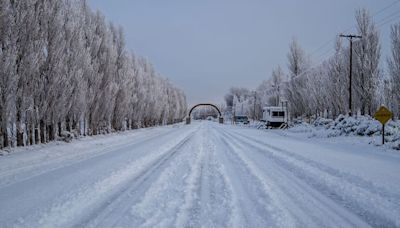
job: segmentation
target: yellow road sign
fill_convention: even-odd
[[[383,106],[382,105],[376,113],[375,112],[374,118],[383,124],[383,125],[387,123],[392,117],[393,116],[392,112],[385,107]]]

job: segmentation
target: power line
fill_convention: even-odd
[[[317,59],[323,58],[324,57],[331,53],[331,52],[335,50],[332,48],[329,49],[321,54],[317,56]]]
[[[311,52],[310,56],[314,56],[317,53],[325,48],[333,42],[334,42],[336,38],[332,38],[327,41]],[[375,17],[381,14],[395,5],[399,3],[400,3],[400,0],[396,0],[376,12],[371,16],[374,17]],[[346,33],[350,31],[352,29],[356,27],[356,25],[353,25],[349,27],[342,31],[342,33]],[[388,17],[385,17],[383,20],[386,20]],[[389,17],[392,16],[394,15],[392,13]]]
[[[379,22],[376,24],[378,24],[377,26],[378,28],[383,26],[389,23],[398,19],[399,19],[400,15],[400,11],[396,11],[396,12],[387,17],[383,19]]]
[[[400,2],[399,0],[397,0],[393,2],[387,6],[375,13],[373,16],[374,17],[385,11],[390,8],[396,4]]]
[[[336,49],[332,48],[329,48],[328,50],[317,56],[319,60],[314,64],[311,65],[308,69],[292,78],[293,80],[297,80],[302,78],[302,77],[306,76],[311,72],[313,71],[322,64],[325,60],[326,59],[321,59],[322,57],[327,55]],[[380,14],[389,9],[393,6],[399,3],[400,3],[400,0],[396,0],[383,8],[372,15],[372,17],[375,17]],[[381,23],[385,20],[389,19],[389,21],[385,21],[382,25],[377,25],[378,28],[384,25],[385,24],[389,23],[395,19],[399,18],[398,17],[394,18],[390,18],[396,15],[400,12],[400,11],[395,11],[397,12],[393,13],[381,20]],[[312,52],[311,56],[315,54],[320,50],[328,45],[333,41],[336,39],[336,35],[335,38],[333,38],[326,42],[318,48]],[[356,25],[351,25],[353,26],[349,27],[342,32],[345,33],[356,27]]]
[[[397,15],[400,11],[398,11],[398,10],[394,12],[381,19],[378,23],[380,23],[392,17]]]

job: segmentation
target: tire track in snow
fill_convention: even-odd
[[[195,195],[197,200],[194,200],[191,208],[187,208],[188,214],[187,223],[179,224],[185,227],[239,227],[240,221],[238,220],[239,216],[237,203],[238,201],[235,195],[230,181],[227,176],[223,166],[216,154],[216,143],[213,139],[214,135],[210,134],[210,129],[208,125],[206,125],[206,132],[203,133],[203,142],[204,158],[200,168],[200,175],[197,180],[197,190],[194,190],[192,194]]]
[[[220,175],[223,181],[225,187],[223,192],[227,195],[229,202],[228,200],[228,205],[230,209],[229,215],[229,221],[227,227],[237,228],[241,227],[245,227],[245,225],[241,215],[243,214],[241,209],[239,197],[235,191],[233,181],[228,173],[226,165],[230,164],[225,161],[225,159],[221,158],[221,150],[218,150],[217,146],[221,144],[216,140],[218,137],[215,130],[213,128],[213,136],[214,148],[213,153],[216,163],[216,170]],[[215,152],[218,151],[218,154]]]
[[[201,136],[197,137],[198,141],[196,141],[197,150],[196,157],[194,164],[191,165],[191,169],[189,175],[185,180],[184,199],[183,205],[179,208],[177,216],[174,227],[191,227],[194,225],[189,223],[191,214],[191,210],[195,203],[195,201],[199,200],[199,195],[197,194],[197,190],[200,186],[199,187],[201,176],[202,166],[204,162],[205,155],[204,144],[204,137],[206,137],[204,134],[204,129],[201,130]]]
[[[374,227],[400,227],[400,209],[398,205],[399,199],[395,197],[387,197],[388,194],[381,194],[377,191],[371,190],[366,186],[359,182],[353,182],[339,175],[335,175],[334,169],[322,168],[322,164],[311,162],[301,156],[269,145],[265,143],[247,136],[237,133],[240,137],[236,136],[228,132],[236,140],[263,151],[267,155],[278,165],[292,173],[295,176],[338,204],[356,214],[366,222]],[[247,141],[251,140],[253,144]]]
[[[235,130],[235,134],[236,134],[242,137],[248,140],[250,140],[258,144],[268,148],[273,151],[287,155],[288,157],[292,157],[297,160],[301,161],[301,162],[327,173],[331,175],[339,178],[355,185],[366,190],[372,192],[370,193],[376,194],[389,199],[394,202],[397,202],[400,207],[400,201],[396,200],[400,198],[400,192],[392,191],[383,187],[384,186],[379,186],[358,176],[353,175],[325,165],[314,161],[307,158],[296,153],[291,152],[259,140],[237,132]]]
[[[40,154],[36,156],[42,159],[36,159],[27,163],[18,163],[17,166],[11,167],[4,166],[0,172],[0,189],[20,182],[25,181],[43,174],[73,165],[77,163],[92,159],[111,153],[132,147],[139,144],[143,144],[153,140],[158,137],[162,137],[171,133],[174,129],[165,132],[161,132],[154,135],[146,135],[140,137],[133,142],[128,143],[124,142],[116,145],[112,145],[101,148],[89,149],[82,154],[82,150],[76,150],[71,153],[63,153],[56,157],[52,154],[47,155],[45,154]]]
[[[129,224],[135,227],[172,227],[179,207],[185,202],[183,201],[184,195],[182,190],[188,175],[185,173],[190,172],[192,162],[197,159],[196,152],[197,145],[196,144],[197,133],[196,133],[190,143],[180,149],[180,156],[169,162],[169,164],[151,185],[139,202],[131,205],[130,214],[133,218],[125,218],[126,221],[118,222],[122,226]]]
[[[60,198],[74,194],[81,189],[89,188],[91,184],[106,178],[112,173],[124,167],[128,164],[157,150],[168,140],[174,141],[176,137],[187,133],[192,128],[181,128],[182,130],[178,129],[169,135],[153,139],[142,144],[136,144],[132,147],[106,154],[65,167],[48,172],[25,181],[20,182],[4,188],[0,188],[0,199],[2,199],[0,205],[0,225],[6,227],[12,227],[20,217],[27,225],[32,221],[36,221],[39,212],[44,211],[56,203],[60,204]]]
[[[126,218],[124,222],[119,222],[117,226],[126,227],[132,226],[137,227],[233,227],[228,225],[228,219],[233,207],[231,206],[230,195],[216,161],[212,162],[211,159],[215,159],[212,148],[213,144],[209,141],[210,137],[204,128],[200,128],[191,144],[182,148],[183,152],[180,156],[175,159],[151,185],[144,195],[141,201],[137,203],[132,207],[131,212],[133,218]]]
[[[221,164],[218,165],[217,169],[223,179],[224,182],[226,187],[225,193],[228,195],[229,199],[230,214],[229,219],[229,223],[227,227],[237,228],[241,227],[245,227],[241,217],[242,211],[241,211],[238,197],[235,193],[233,185],[231,180],[226,169],[225,165],[221,163]]]
[[[119,194],[126,185],[148,172],[152,172],[152,169],[157,168],[156,164],[165,161],[182,146],[193,134],[190,132],[179,136],[176,140],[165,145],[157,151],[153,152],[146,156],[134,161],[118,170],[113,172],[107,177],[89,186],[83,187],[68,195],[63,196],[47,210],[39,212],[38,216],[37,226],[46,227],[57,227],[74,226],[79,224],[83,221],[89,219],[84,217],[90,216],[98,209],[96,208],[102,208],[107,201],[115,199],[115,194]],[[15,224],[15,227],[26,226],[23,224]],[[30,225],[35,226],[32,222]]]
[[[174,180],[181,170],[183,165],[188,165],[187,158],[185,151],[192,143],[195,136],[194,132],[188,141],[185,142],[175,150],[173,154],[156,165],[149,171],[140,177],[132,184],[109,205],[95,218],[90,221],[86,227],[98,227],[99,225],[107,227],[146,227],[143,221],[159,221],[161,225],[163,212],[168,213],[172,207],[165,208],[164,206],[169,206],[175,203],[170,201],[167,203],[163,200],[168,199],[172,195],[168,188]],[[179,185],[174,185],[176,191]],[[164,218],[170,219],[170,216],[165,216]],[[156,226],[154,224],[149,227]]]
[[[263,173],[267,174],[269,178],[281,190],[282,202],[287,210],[296,218],[297,222],[296,226],[301,227],[336,227],[339,223],[341,226],[354,227],[370,227],[357,216],[353,214],[319,192],[300,179],[295,176],[284,167],[277,165],[274,160],[270,160],[268,156],[265,156],[265,152],[261,151],[250,144],[245,142],[241,142],[240,140],[226,132],[231,141],[235,142],[235,146],[246,152],[246,156],[250,159],[261,169]]]
[[[279,190],[276,185],[270,185],[274,183],[267,179],[252,161],[243,156],[241,151],[219,130],[219,139],[226,151],[224,151],[228,158],[225,164],[230,164],[230,175],[234,175],[242,181],[252,181],[249,183],[245,183],[235,184],[235,190],[241,199],[241,203],[247,213],[251,213],[251,211],[256,210],[256,212],[252,212],[251,217],[245,217],[243,221],[245,226],[258,227],[262,226],[267,227],[293,227],[297,224],[292,216],[282,205],[282,196],[278,195]],[[251,201],[251,206],[250,207],[246,201]],[[258,197],[257,199],[250,197]],[[241,188],[245,189],[240,191]],[[245,197],[248,199],[243,199]]]

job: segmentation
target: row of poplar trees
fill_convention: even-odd
[[[92,135],[128,129],[173,123],[183,118],[187,110],[185,94],[159,75],[147,60],[137,56],[126,48],[122,29],[107,22],[101,13],[92,11],[85,0],[1,0],[0,6],[0,148],[5,147],[23,146],[48,142],[56,139],[67,132],[73,132],[77,135]]]

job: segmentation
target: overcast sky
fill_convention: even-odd
[[[286,53],[288,52],[288,43],[295,36],[303,48],[312,58],[314,62],[327,57],[333,46],[333,37],[355,25],[354,13],[357,8],[364,7],[370,11],[378,25],[394,17],[400,22],[400,2],[392,0],[195,0],[89,0],[92,8],[102,11],[108,20],[124,28],[128,47],[134,50],[136,54],[148,58],[159,72],[185,91],[190,105],[199,102],[209,102],[221,103],[226,92],[231,86],[240,86],[253,89],[264,80],[269,78],[273,68],[279,65],[286,71],[287,65]],[[390,45],[388,37],[390,23],[380,27],[384,56]],[[346,32],[355,32],[354,28]]]

